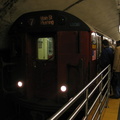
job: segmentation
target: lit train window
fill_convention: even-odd
[[[40,60],[49,60],[47,59],[53,60],[54,51],[53,46],[53,38],[51,37],[47,37],[43,38],[38,38],[37,43],[37,48],[38,52],[36,53],[38,53],[37,58]]]

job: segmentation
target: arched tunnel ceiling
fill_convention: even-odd
[[[91,26],[98,31],[110,37],[115,40],[119,40],[120,38],[120,33],[118,32],[119,18],[119,11],[116,2],[116,0],[62,0],[58,1],[54,0],[0,0],[0,36],[4,37],[5,33],[5,31],[7,31],[12,23],[21,15],[24,13],[35,11],[48,10],[58,10],[65,11],[74,15],[78,17],[89,25]]]

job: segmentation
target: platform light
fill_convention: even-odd
[[[23,82],[22,81],[18,81],[17,83],[18,87],[21,87],[19,88],[23,87]]]
[[[62,92],[66,92],[67,88],[65,85],[62,85],[60,88],[60,89]]]
[[[116,0],[116,4],[118,12],[118,31],[120,34],[120,0]]]
[[[118,32],[120,33],[120,26],[119,24]]]
[[[103,35],[103,39],[109,40],[108,39],[108,37],[104,36]]]
[[[96,36],[96,33],[94,32],[92,32],[92,36]]]
[[[120,34],[120,11],[119,14],[119,20],[118,31]]]

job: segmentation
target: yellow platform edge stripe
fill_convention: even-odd
[[[120,99],[109,99],[108,102],[108,106],[109,107],[105,108],[104,109],[101,116],[101,120],[117,120],[118,119],[118,115],[120,103]]]

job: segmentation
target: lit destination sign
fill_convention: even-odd
[[[52,15],[49,15],[45,16],[40,16],[40,25],[54,25],[54,20]]]

